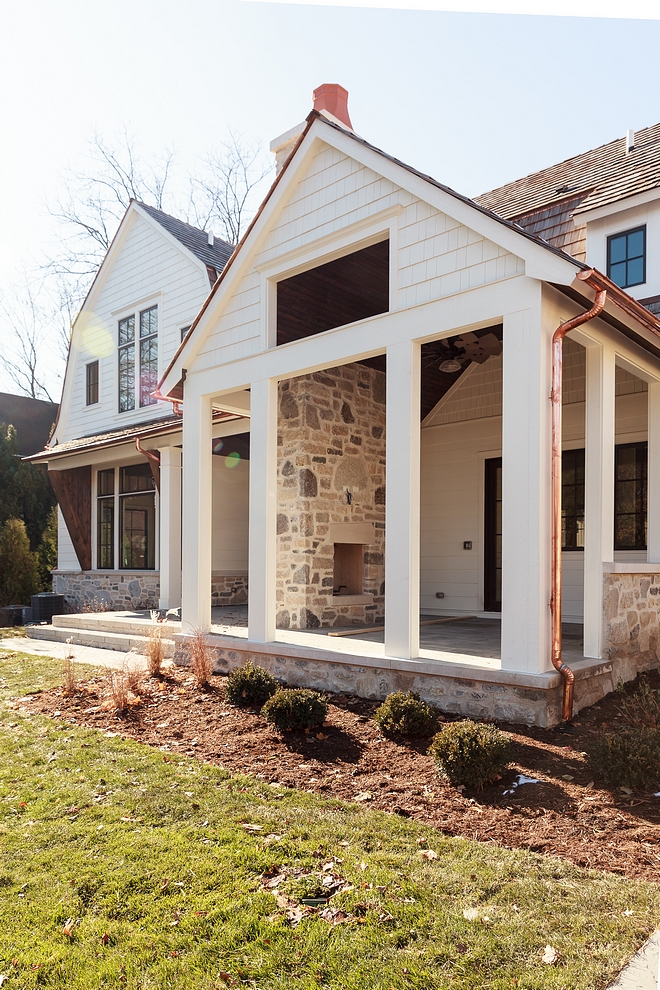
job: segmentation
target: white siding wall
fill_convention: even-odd
[[[607,237],[646,224],[646,247],[647,251],[645,283],[625,290],[637,300],[660,294],[660,199],[647,204],[631,209],[616,212],[607,217],[589,222],[587,226],[587,249],[586,253],[587,263],[604,273],[607,273]]]
[[[71,351],[67,376],[71,394],[65,397],[63,416],[56,433],[60,442],[87,435],[112,431],[136,423],[161,417],[171,412],[171,404],[162,402],[141,409],[137,398],[135,410],[118,414],[117,353],[117,323],[119,316],[155,303],[159,306],[159,373],[163,372],[179,345],[181,327],[191,323],[209,292],[208,277],[183,248],[176,247],[147,220],[136,214],[95,302],[93,312],[86,311],[78,321]],[[99,359],[99,402],[91,407],[85,404],[85,365],[94,359]]]
[[[471,612],[483,609],[483,579],[484,459],[501,455],[501,357],[492,357],[484,365],[473,367],[427,418],[422,432],[421,571],[421,606],[424,611],[446,613]],[[568,338],[565,344],[564,377],[564,442],[567,447],[584,446],[584,408],[585,362],[583,348]],[[621,443],[647,439],[647,385],[621,369],[616,370],[616,440]],[[565,621],[583,621],[583,554],[578,551],[563,553],[563,612]],[[645,551],[616,551],[615,560],[647,560]],[[472,540],[473,549],[465,552],[462,545],[465,540]],[[435,599],[435,593],[445,593],[444,600]]]
[[[287,253],[307,250],[319,239],[342,231],[354,224],[361,223],[394,206],[402,207],[398,217],[397,308],[409,307],[522,273],[525,269],[522,261],[334,148],[323,143],[277,217],[252,263],[260,269]],[[261,349],[261,282],[259,273],[250,267],[205,340],[193,364],[193,370],[211,367],[254,354]]]
[[[80,566],[70,536],[62,515],[61,511],[58,506],[58,562],[57,566],[58,570],[63,570],[80,571]]]
[[[235,574],[248,573],[248,560],[249,461],[243,460],[231,468],[226,467],[224,456],[213,456],[213,523],[212,546],[212,569],[222,573]]]

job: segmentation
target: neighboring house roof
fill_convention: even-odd
[[[234,246],[214,235],[213,247],[208,242],[208,233],[167,214],[160,210],[136,200],[137,205],[163,226],[166,230],[201,260],[205,264],[212,267],[218,273],[223,269],[234,250]]]
[[[58,403],[8,393],[0,393],[0,422],[9,425],[13,425],[17,434],[18,455],[23,456],[31,455],[44,448],[49,439],[58,411]]]
[[[584,260],[586,249],[586,227],[579,223],[579,217],[586,212],[660,187],[660,123],[635,132],[634,148],[626,155],[626,138],[618,139],[475,197],[475,202],[509,220],[516,222],[529,232],[541,235],[552,244],[570,253],[579,260]]]

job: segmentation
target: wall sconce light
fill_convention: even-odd
[[[347,504],[350,505],[352,504],[353,497],[351,492],[347,489],[346,488],[346,492]]]

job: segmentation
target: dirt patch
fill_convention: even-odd
[[[620,696],[615,693],[579,715],[572,726],[551,730],[502,725],[514,742],[513,768],[496,784],[481,792],[459,791],[441,782],[426,752],[428,741],[412,743],[385,738],[371,718],[376,704],[349,695],[332,695],[327,721],[319,732],[278,735],[257,712],[232,708],[224,697],[224,677],[214,676],[209,691],[198,691],[186,670],[171,668],[163,679],[144,679],[136,689],[140,700],[122,715],[107,710],[109,683],[106,675],[79,683],[74,697],[67,698],[60,688],[19,700],[16,707],[90,727],[114,732],[160,748],[222,765],[230,771],[251,774],[270,783],[321,793],[426,822],[446,834],[560,856],[580,866],[607,870],[635,878],[660,880],[660,797],[600,788],[583,755],[592,735],[621,725]],[[538,782],[512,787],[520,773]],[[655,673],[645,676],[654,688],[660,687],[660,677]]]

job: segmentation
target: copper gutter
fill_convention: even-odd
[[[140,441],[140,437],[139,435],[135,437],[135,445],[138,452],[147,458],[150,464],[151,470],[157,490],[160,492],[160,453],[142,448]]]
[[[601,313],[606,303],[607,293],[606,288],[599,288],[593,305],[589,310],[559,325],[552,337],[552,388],[551,392],[552,412],[552,592],[550,604],[552,616],[552,662],[563,678],[564,686],[562,709],[562,718],[567,721],[572,718],[573,711],[574,673],[562,659],[562,617],[561,596],[562,574],[562,506],[561,502],[562,404],[562,373],[563,339],[568,332],[593,319]],[[589,284],[590,271],[579,272],[577,277]]]

